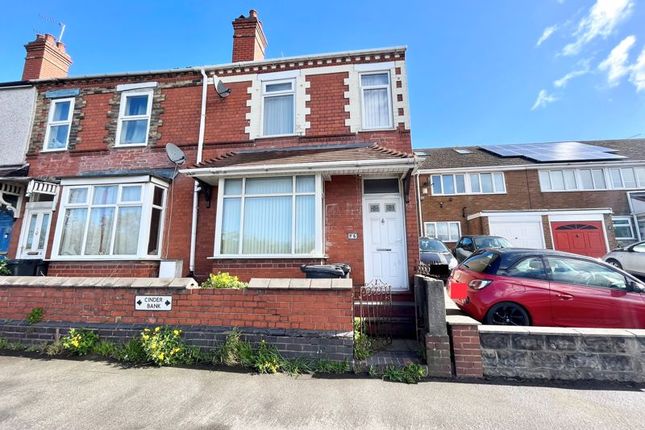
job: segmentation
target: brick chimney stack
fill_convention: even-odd
[[[59,78],[67,77],[69,68],[72,63],[71,57],[66,53],[64,44],[55,40],[54,36],[47,34],[38,34],[35,40],[25,45],[26,55],[22,78],[24,80],[38,79]]]
[[[263,30],[261,21],[258,19],[256,10],[250,10],[248,18],[242,15],[232,22],[234,30],[232,60],[233,62],[252,61],[260,61],[264,59],[265,51],[267,44],[266,38]]]

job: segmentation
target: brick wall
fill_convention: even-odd
[[[344,79],[348,77],[348,73],[338,73],[308,76],[307,79],[311,86],[308,90],[311,99],[305,104],[310,109],[310,113],[305,120],[311,123],[311,127],[306,131],[309,136],[349,134],[349,128],[345,124],[345,120],[349,118],[349,112],[345,112],[345,107],[348,103],[348,99],[344,98],[344,93],[349,90],[348,86],[344,84]]]
[[[47,275],[49,276],[70,277],[94,276],[101,277],[157,277],[159,272],[159,261],[153,261],[149,262],[141,261],[137,262],[127,261],[123,262],[119,261],[110,261],[100,262],[96,261],[84,262],[68,262],[54,261],[50,262]]]
[[[448,316],[447,320],[449,328],[449,333],[454,364],[454,375],[457,377],[464,377],[481,378],[483,374],[481,351],[478,329],[479,323],[469,318],[461,316]]]

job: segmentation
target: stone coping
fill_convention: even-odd
[[[25,287],[65,287],[88,288],[160,288],[187,289],[198,288],[197,282],[191,278],[131,278],[115,277],[111,278],[105,277],[61,277],[39,276],[4,276],[0,278],[0,287],[6,286]]]
[[[347,278],[333,279],[315,279],[293,278],[252,278],[249,283],[248,289],[287,289],[310,290],[352,290],[352,279]]]
[[[449,326],[455,325],[481,326],[480,322],[464,314],[456,314],[452,315],[446,315],[446,321]]]
[[[542,327],[522,326],[523,327],[512,326],[480,325],[478,329],[480,333],[509,334],[534,335],[561,335],[613,337],[645,337],[645,330],[641,329],[622,329],[600,328],[575,328],[553,327]]]

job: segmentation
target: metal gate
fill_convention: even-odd
[[[356,329],[362,333],[367,335],[372,339],[374,348],[378,349],[390,344],[392,340],[392,297],[391,286],[379,280],[375,280],[364,286],[360,287],[358,298],[355,307]]]

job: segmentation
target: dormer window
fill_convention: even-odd
[[[66,150],[68,146],[72,117],[74,106],[74,98],[54,99],[51,102],[43,151],[59,151]]]
[[[121,98],[120,109],[116,140],[116,146],[144,146],[148,144],[148,139],[152,106],[153,91],[151,89],[142,91],[131,91],[123,92]]]

